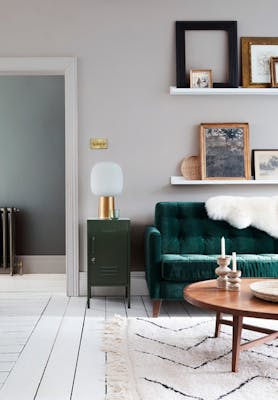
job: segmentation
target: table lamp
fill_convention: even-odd
[[[108,218],[112,215],[113,217],[115,208],[114,205],[114,196],[121,193],[123,188],[123,175],[121,167],[117,164],[113,162],[99,162],[92,167],[90,179],[91,186],[91,190],[95,195],[99,196],[99,211],[98,215],[100,219],[104,219]]]

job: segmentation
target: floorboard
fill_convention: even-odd
[[[71,396],[76,366],[83,327],[86,305],[86,299],[81,297],[72,297],[69,301],[67,309],[63,319],[51,353],[41,381],[35,397],[36,400],[69,400]]]
[[[165,308],[167,312],[170,318],[174,316],[177,317],[188,317],[189,315],[186,309],[182,303],[184,302],[176,301],[165,301],[164,304],[164,310]]]
[[[5,371],[7,372],[2,372],[1,370],[0,375],[0,384],[3,384],[7,378],[9,374],[9,372]]]
[[[215,312],[206,309],[202,309],[198,307],[196,307],[187,302],[183,302],[183,304],[189,316],[192,317],[197,316],[195,317],[208,316],[215,316]]]
[[[66,291],[66,274],[33,274],[13,275],[13,276],[1,274],[0,279],[0,292],[5,296],[12,292],[21,293],[26,295],[26,292],[34,294],[37,293],[40,297],[42,293],[46,293],[57,294],[58,292],[65,295]]]
[[[93,297],[90,301],[90,310],[86,306],[86,297],[69,298],[60,294],[52,295],[48,305],[39,320],[38,314],[44,301],[35,293],[29,298],[24,307],[13,299],[14,293],[8,293],[8,298],[2,297],[0,292],[1,303],[6,307],[6,312],[0,309],[0,400],[104,400],[106,387],[105,378],[105,369],[106,355],[101,349],[105,322],[113,318],[115,314],[130,318],[139,317],[147,318],[152,316],[152,302],[149,296],[131,296],[131,308],[127,308],[127,300],[122,296]],[[195,307],[184,301],[164,301],[161,308],[160,317],[191,317],[205,315],[211,315],[211,313]],[[24,293],[19,293],[18,298],[24,300]]]
[[[13,400],[17,399],[24,400],[33,400],[42,376],[58,330],[65,310],[68,302],[68,299],[64,296],[54,296],[48,304],[46,309],[37,324],[36,327],[7,379],[2,388],[0,395],[1,400]]]
[[[14,361],[0,361],[0,372],[9,372],[11,370],[15,363]]]
[[[106,308],[106,297],[102,296],[104,297],[97,297],[90,299],[90,308],[91,312],[87,315],[91,315],[89,316],[94,317],[105,318]]]
[[[127,300],[125,298],[125,305],[126,309],[127,317],[147,317],[147,313],[141,296],[132,296],[132,301],[131,308],[128,308]]]
[[[18,354],[16,353],[1,353],[0,356],[0,362],[4,362],[8,361],[9,362],[13,362],[17,361],[18,358]]]
[[[142,300],[147,314],[147,317],[151,318],[153,313],[153,307],[151,299],[150,300],[149,296],[142,296]]]
[[[126,310],[124,297],[120,296],[116,296],[118,297],[106,297],[106,319],[110,319],[114,317],[115,314],[118,314],[124,317],[126,317]]]
[[[94,309],[87,309],[79,355],[76,371],[74,385],[71,400],[96,400],[103,400],[105,393],[105,353],[100,350],[102,346],[102,338],[104,325],[105,307],[105,299],[94,299]]]
[[[153,305],[152,300],[148,297],[150,296],[142,296],[143,301],[146,309],[147,315],[150,318],[154,317],[153,316]],[[160,317],[169,317],[169,315],[167,307],[166,308],[163,300],[162,303],[159,316]]]

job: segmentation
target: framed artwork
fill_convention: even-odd
[[[206,31],[214,30],[212,31],[226,31],[228,36],[228,44],[227,49],[229,65],[228,77],[227,82],[214,82],[212,86],[217,88],[234,87],[238,87],[238,62],[237,39],[237,21],[176,21],[176,72],[177,80],[176,84],[177,88],[182,88],[189,87],[189,83],[186,76],[186,50],[185,46],[186,38],[185,36],[187,31],[204,31],[204,36]]]
[[[202,179],[221,179],[225,180],[246,179],[250,179],[249,145],[249,127],[248,123],[202,123],[200,126],[200,148],[201,170],[201,175]]]
[[[242,62],[242,81],[243,87],[271,87],[271,82],[270,61],[271,57],[278,57],[278,37],[242,37],[241,40]]]
[[[193,88],[211,88],[213,87],[212,82],[212,71],[210,70],[201,69],[199,70],[190,70],[190,87]]]
[[[278,57],[271,57],[270,60],[270,67],[271,79],[271,83],[272,87],[278,87]]]
[[[278,149],[254,149],[252,152],[253,165],[254,175],[254,180],[278,180]]]

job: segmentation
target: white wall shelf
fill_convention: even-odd
[[[278,185],[278,180],[187,180],[185,179],[181,176],[171,176],[171,185]]]
[[[278,89],[276,88],[219,88],[205,88],[201,89],[197,88],[179,88],[172,86],[170,88],[170,95],[274,95],[278,96]]]

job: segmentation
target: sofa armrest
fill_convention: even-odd
[[[146,279],[148,286],[151,299],[160,299],[160,292],[161,270],[161,233],[156,227],[152,226],[147,226],[145,232],[145,259]]]

